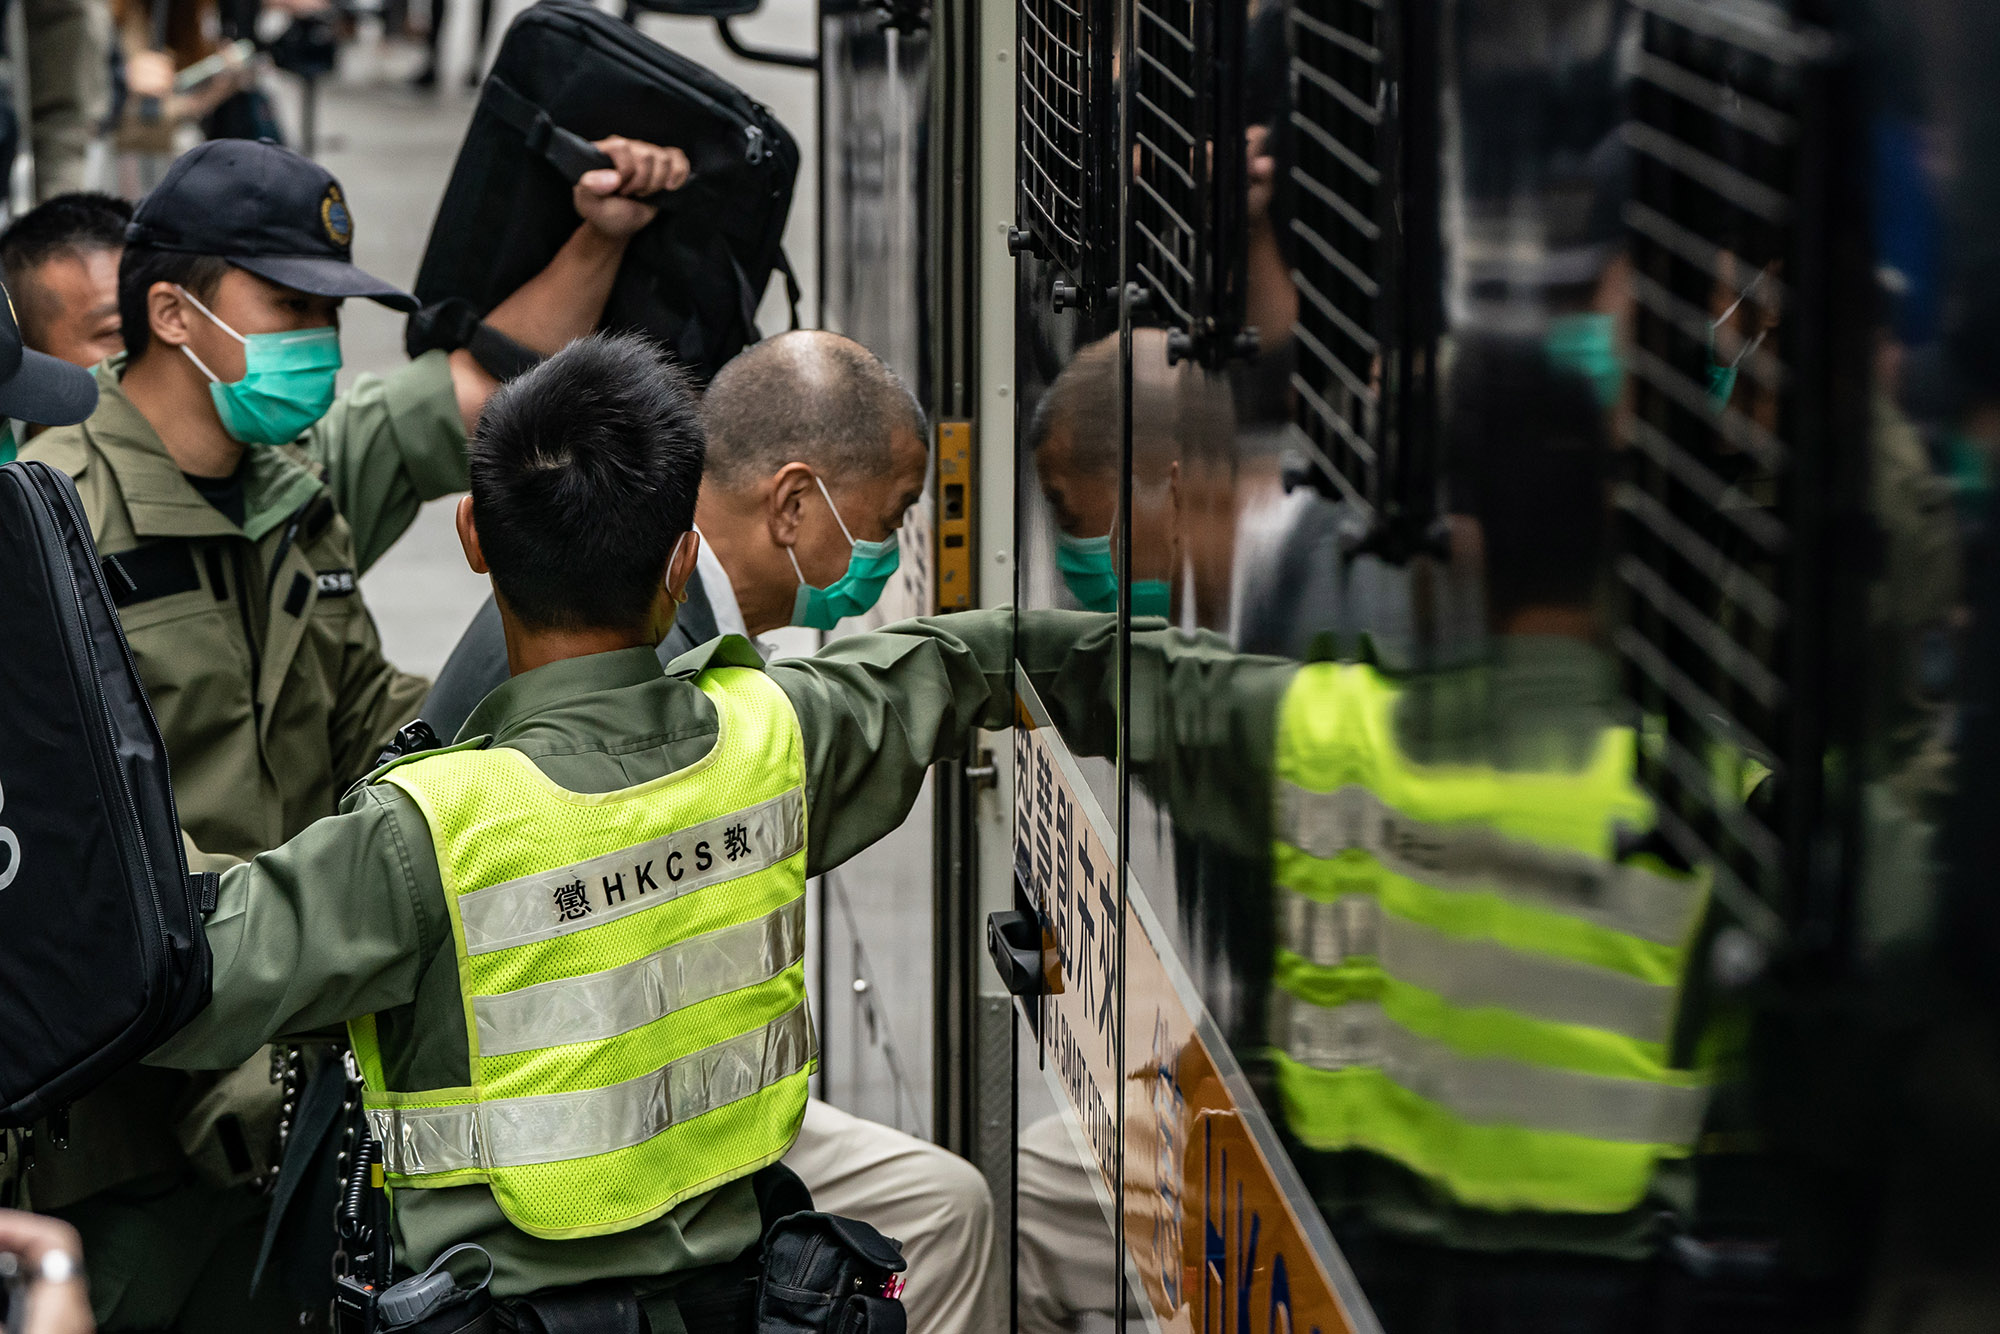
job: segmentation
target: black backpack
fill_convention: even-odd
[[[723,79],[582,0],[539,0],[510,25],[488,76],[432,230],[414,290],[427,309],[412,317],[406,341],[410,355],[469,342],[468,315],[483,315],[543,269],[578,225],[570,187],[583,172],[607,164],[589,142],[613,134],[680,148],[690,156],[692,177],[680,190],[660,197],[661,215],[632,240],[599,326],[607,330],[643,332],[666,345],[701,383],[759,335],[753,317],[774,269],[785,273],[796,327],[798,288],[780,247],[800,159],[795,140],[769,111]]]
[[[162,740],[133,663],[75,487],[64,473],[37,461],[0,466],[0,722],[0,1128],[23,1126],[68,1103],[157,1047],[208,1004],[212,966],[201,915],[213,902],[215,876],[188,874]]]

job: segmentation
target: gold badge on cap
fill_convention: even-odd
[[[352,235],[351,217],[339,187],[337,184],[329,186],[320,206],[320,215],[325,232],[334,244],[344,247],[350,243]]]

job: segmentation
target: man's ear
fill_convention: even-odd
[[[814,489],[814,471],[806,464],[794,461],[783,465],[770,479],[766,501],[766,517],[772,539],[777,546],[789,548],[797,544],[807,493]]]
[[[680,606],[686,601],[687,586],[694,572],[701,538],[691,529],[679,538],[666,563],[659,590],[655,596],[648,620],[647,635],[655,646],[663,642],[674,626]]]
[[[700,540],[699,534],[691,530],[682,535],[668,561],[664,583],[667,592],[677,607],[687,599],[687,587],[696,569]]]
[[[155,341],[176,347],[185,346],[189,340],[189,322],[200,317],[173,283],[161,281],[152,284],[147,293],[147,307],[151,338]]]
[[[461,498],[455,512],[455,523],[460,543],[470,569],[477,574],[485,575],[490,572],[481,548],[474,518],[472,498],[469,494]]]

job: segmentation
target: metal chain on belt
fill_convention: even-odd
[[[352,1262],[348,1248],[350,1242],[361,1240],[362,1222],[357,1218],[350,1219],[347,1204],[359,1174],[366,1171],[365,1155],[361,1153],[366,1136],[361,1114],[362,1083],[358,1063],[349,1048],[342,1053],[346,1085],[340,1117],[342,1140],[336,1159],[335,1228],[337,1243],[333,1258],[333,1275],[336,1280],[352,1274]]]
[[[281,1107],[277,1130],[277,1151],[272,1165],[258,1184],[266,1195],[274,1191],[281,1173],[286,1151],[295,1128],[305,1077],[304,1050],[299,1045],[273,1046],[271,1053],[271,1083],[281,1085]]]
[[[376,1302],[392,1268],[387,1227],[378,1215],[374,1169],[380,1161],[380,1147],[369,1133],[362,1108],[363,1080],[352,1049],[343,1049],[345,1088],[341,1117],[342,1139],[335,1166],[337,1186],[335,1222],[336,1244],[332,1265],[335,1293],[329,1316],[335,1334],[372,1334],[378,1327]]]

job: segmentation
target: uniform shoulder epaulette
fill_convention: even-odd
[[[485,749],[492,743],[491,735],[483,735],[455,744],[414,751],[387,759],[360,780],[356,786],[367,786],[375,783],[392,770],[415,761],[441,755],[463,751]]]
[[[300,540],[307,545],[316,542],[337,515],[337,509],[330,495],[322,490],[305,504],[300,515]]]
[[[767,664],[750,640],[734,633],[719,636],[674,658],[666,667],[667,675],[691,680],[705,671],[725,667],[737,667],[760,671],[765,670]]]

